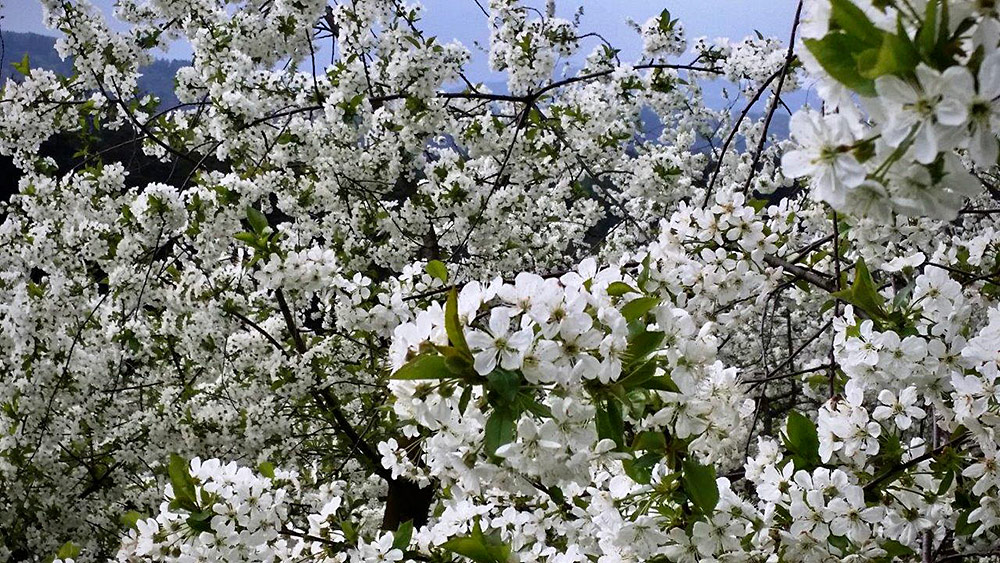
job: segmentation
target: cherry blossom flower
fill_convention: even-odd
[[[881,404],[873,410],[872,417],[877,420],[884,420],[892,418],[895,425],[902,430],[910,428],[913,419],[923,419],[926,414],[924,410],[916,406],[917,396],[916,387],[910,386],[901,391],[898,398],[891,390],[885,389],[879,392],[878,399]]]
[[[503,369],[516,369],[521,366],[525,354],[533,339],[533,331],[529,328],[525,328],[512,333],[510,327],[510,317],[508,311],[501,309],[494,309],[491,314],[489,322],[490,332],[472,331],[468,334],[469,345],[478,351],[474,354],[476,371],[482,375],[487,375],[495,369],[498,363]]]
[[[866,172],[849,150],[856,139],[846,118],[837,114],[825,116],[813,111],[804,111],[794,114],[790,123],[791,136],[797,148],[785,153],[782,158],[783,172],[790,177],[811,176],[815,191],[815,197],[828,202],[835,207],[844,206],[846,189],[858,186],[865,178]]]

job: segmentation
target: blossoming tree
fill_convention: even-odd
[[[22,62],[0,96],[0,150],[22,170],[17,193],[0,211],[0,559],[12,561],[600,561],[973,561],[1000,554],[1000,245],[997,168],[1000,121],[1000,16],[992,2],[964,0],[802,0],[783,39],[691,40],[666,10],[635,27],[644,49],[631,63],[599,35],[519,0],[492,0],[483,8],[490,31],[489,62],[508,82],[499,93],[467,77],[468,49],[422,33],[420,7],[400,0],[118,0],[119,32],[86,0],[41,0],[76,73],[65,78]],[[136,76],[153,49],[177,40],[189,42],[194,58],[177,76],[178,107],[136,95]],[[135,181],[134,158],[114,159],[94,142],[106,131],[129,132],[149,157],[184,171],[154,184]],[[791,140],[768,133],[785,92],[813,87],[820,97],[791,116]],[[725,110],[706,107],[701,88],[719,78],[736,85]],[[42,156],[45,142],[60,134],[83,147],[70,163]],[[663,129],[650,136],[650,115]]]

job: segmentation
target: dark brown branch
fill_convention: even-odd
[[[788,273],[828,292],[832,293],[837,291],[836,286],[831,281],[815,270],[794,264],[784,259],[769,254],[764,256],[764,260],[769,266],[781,268]]]
[[[765,118],[759,140],[753,157],[748,176],[743,188],[743,192],[747,193],[755,176],[755,171],[758,165],[766,143],[768,130],[779,101],[781,92],[789,69],[795,56],[794,51],[796,33],[799,25],[803,2],[800,0],[796,10],[784,63],[781,69],[781,73]]]
[[[866,492],[871,491],[883,483],[888,484],[898,476],[907,470],[942,453],[945,449],[961,445],[970,437],[967,431],[964,431],[953,439],[946,443],[924,454],[899,465],[885,472],[863,486],[863,488]]]
[[[776,367],[764,377],[757,380],[749,380],[744,383],[757,384],[773,380],[779,378],[778,374],[798,356],[803,351],[810,345],[817,340],[819,336],[823,334],[826,330],[832,326],[832,319],[830,319],[818,330]],[[785,375],[780,376],[785,378]]]
[[[739,130],[740,125],[763,94],[767,88],[779,75],[781,71],[774,73],[766,79],[745,107],[737,119],[719,152],[719,154],[702,203],[702,208],[706,207],[711,198],[715,184],[720,173],[725,155]]]

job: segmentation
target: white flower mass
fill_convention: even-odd
[[[632,27],[641,50],[633,61],[578,18],[558,19],[554,6],[512,0],[480,2],[491,37],[480,51],[424,33],[420,5],[401,0],[119,0],[110,16],[83,0],[39,0],[74,73],[65,77],[22,61],[0,92],[0,151],[19,171],[0,218],[0,562],[638,562],[991,562],[1000,556],[1000,16],[993,2],[966,0],[801,0],[788,37],[692,38],[667,9]],[[189,43],[194,56],[176,75],[176,107],[137,91],[137,78],[155,50],[176,41]],[[473,81],[465,70],[478,52],[506,82],[502,92]],[[727,80],[727,108],[707,106],[704,91],[715,80]],[[800,88],[819,95],[797,110],[783,99]],[[774,131],[778,118],[790,118],[788,139]]]

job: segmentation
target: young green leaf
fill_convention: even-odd
[[[682,479],[684,488],[693,504],[702,514],[709,515],[713,512],[719,500],[720,495],[716,481],[716,473],[714,467],[702,465],[691,456],[683,461],[683,474]]]
[[[448,337],[452,345],[471,360],[472,355],[464,335],[463,328],[459,319],[458,312],[458,293],[456,289],[452,288],[449,293],[446,303],[445,312],[445,326]]]
[[[513,411],[507,408],[494,409],[485,426],[485,440],[484,447],[486,452],[490,455],[494,455],[496,451],[499,447],[512,441],[515,435],[516,423],[516,417]]]
[[[60,547],[56,555],[56,559],[72,559],[78,557],[81,551],[81,548],[70,541],[68,541]]]
[[[267,220],[263,213],[256,208],[247,206],[246,212],[248,223],[256,234],[263,234],[269,225]]]
[[[859,44],[846,34],[842,33],[831,33],[820,39],[807,38],[802,41],[827,73],[836,80],[862,96],[872,97],[876,95],[873,79],[864,77],[859,71],[857,59],[866,48],[863,44]]]
[[[626,459],[622,461],[624,471],[632,480],[640,484],[649,484],[651,480],[653,467],[662,459],[662,454],[655,452],[648,452],[637,458],[633,459]]]
[[[412,359],[390,376],[390,379],[402,380],[445,379],[450,377],[454,377],[454,373],[448,368],[445,357],[432,353],[424,353]]]
[[[831,19],[855,41],[870,47],[876,47],[881,44],[883,31],[878,28],[857,5],[849,0],[831,0]]]
[[[275,478],[275,469],[273,464],[269,462],[265,461],[258,466],[258,470],[260,474],[269,479],[274,480]]]
[[[426,272],[432,277],[440,280],[445,283],[447,283],[449,275],[447,268],[444,263],[438,260],[430,260],[425,267]]]
[[[11,63],[14,68],[21,74],[26,76],[30,75],[30,65],[29,56],[26,52],[20,62]]]
[[[859,73],[864,77],[874,79],[880,76],[893,75],[905,77],[911,75],[920,61],[919,53],[915,50],[910,42],[894,34],[886,33],[883,37],[883,42],[879,48],[866,50],[858,58]]]
[[[637,291],[626,283],[619,281],[615,281],[608,285],[607,290],[608,295],[616,297],[624,295],[628,293],[637,293]]]
[[[641,297],[631,301],[622,307],[621,313],[627,321],[631,322],[643,316],[659,304],[659,299],[652,297]]]
[[[478,563],[507,563],[510,557],[510,548],[494,535],[487,536],[483,534],[478,518],[477,518],[470,536],[454,538],[441,545],[443,549],[468,558]]]
[[[598,435],[600,439],[611,439],[617,444],[619,448],[624,448],[624,426],[623,415],[621,407],[617,401],[613,399],[609,399],[605,401],[603,406],[597,409],[596,418],[596,423]]]
[[[412,520],[408,520],[402,523],[394,534],[392,546],[394,549],[398,549],[404,551],[408,548],[411,540],[414,526]]]
[[[176,454],[171,454],[168,466],[168,473],[173,491],[174,495],[174,499],[178,507],[191,511],[196,511],[200,509],[196,501],[196,497],[194,481],[189,472],[188,460]]]
[[[795,411],[790,411],[788,417],[786,428],[787,447],[795,454],[811,465],[816,465],[820,463],[818,433],[815,425],[811,420]]]
[[[878,290],[863,259],[858,259],[855,270],[855,276],[852,286],[848,289],[833,293],[833,295],[858,307],[870,316],[877,319],[884,319],[887,314],[885,307],[885,300]]]

